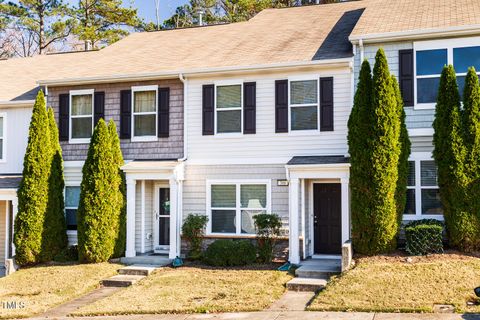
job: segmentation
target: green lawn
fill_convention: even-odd
[[[68,264],[46,265],[22,269],[7,277],[0,278],[0,303],[13,302],[21,303],[25,306],[20,309],[9,309],[5,308],[0,304],[0,318],[28,317],[37,314],[42,313],[51,308],[80,296],[96,288],[101,280],[110,276],[114,275],[121,265],[105,263],[98,264]]]
[[[279,298],[285,292],[285,283],[292,278],[285,272],[281,272],[263,267],[222,269],[214,269],[201,266],[190,265],[176,269],[166,268],[156,271],[147,278],[128,288],[120,291],[111,296],[84,307],[73,315],[99,315],[132,314],[177,313],[216,312],[257,311],[268,307]]]
[[[382,257],[362,258],[358,260],[356,267],[330,282],[325,290],[320,293],[313,302],[309,309],[314,310],[347,311],[411,312],[432,312],[433,304],[450,304],[455,306],[456,312],[480,312],[480,306],[467,306],[468,301],[477,301],[473,291],[476,286],[480,286],[480,259],[478,258],[451,253],[424,257],[413,257],[411,262],[407,262],[405,257]]]

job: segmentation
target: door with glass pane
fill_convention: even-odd
[[[154,237],[154,253],[168,253],[170,244],[170,188],[166,187],[160,186],[155,188],[155,197],[156,201],[155,206],[154,228],[155,232]]]

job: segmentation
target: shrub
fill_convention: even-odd
[[[210,245],[205,252],[204,257],[204,262],[212,266],[219,266],[223,267],[232,266],[241,266],[254,263],[256,259],[256,250],[253,244],[247,240],[225,240],[217,240]]]
[[[54,257],[54,260],[58,262],[65,262],[78,261],[78,247],[79,246],[76,245],[65,248]]]
[[[182,227],[182,233],[187,242],[189,242],[190,247],[189,256],[190,258],[195,260],[201,258],[202,254],[202,239],[204,235],[206,225],[208,221],[208,216],[189,214],[185,220]]]
[[[253,217],[255,225],[257,232],[257,242],[259,258],[260,262],[269,263],[273,260],[274,256],[274,249],[276,241],[280,234],[280,230],[282,226],[282,222],[278,215],[274,214],[259,214]]]
[[[443,223],[432,219],[425,219],[423,220],[413,221],[405,226],[406,246],[406,251],[412,255],[425,255],[431,253],[443,253]]]

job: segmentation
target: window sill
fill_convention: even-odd
[[[158,141],[158,137],[154,136],[145,136],[141,137],[133,137],[131,138],[131,142],[154,142]]]
[[[219,138],[242,138],[244,136],[242,132],[236,132],[232,133],[216,133],[214,136],[214,137]]]
[[[256,235],[254,234],[245,234],[227,233],[208,233],[203,237],[208,238],[250,238],[256,238]]]
[[[434,110],[436,106],[436,104],[434,103],[418,103],[414,105],[413,109],[416,110]]]
[[[90,142],[90,138],[86,139],[71,139],[69,140],[69,144],[89,144]]]
[[[425,219],[433,219],[441,221],[444,221],[444,216],[442,215],[426,215],[428,214],[422,215],[418,215],[404,214],[402,220],[407,221],[413,221]]]
[[[306,136],[317,135],[321,134],[321,130],[320,132],[318,129],[313,129],[315,130],[290,130],[288,133],[289,136]],[[334,132],[332,131],[331,131],[329,132]]]

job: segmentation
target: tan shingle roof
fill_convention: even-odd
[[[373,0],[368,5],[361,18],[351,34],[351,38],[357,38],[362,36],[379,34],[392,33],[433,29],[445,29],[466,26],[480,26],[480,0]]]

